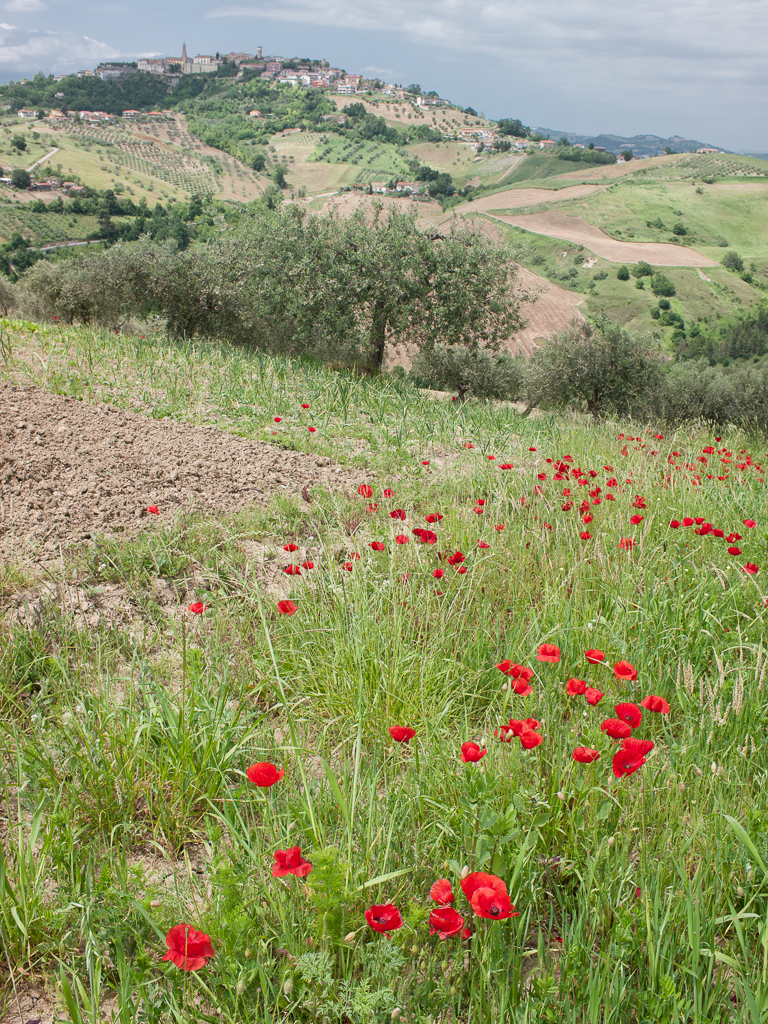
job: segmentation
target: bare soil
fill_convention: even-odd
[[[718,266],[717,262],[688,247],[669,243],[624,242],[613,239],[598,228],[579,217],[557,212],[541,213],[510,216],[489,214],[497,219],[532,232],[581,244],[600,257],[615,263],[636,263],[644,261],[657,266],[682,266],[701,267]]]
[[[359,473],[333,465],[330,459],[283,449],[277,445],[243,439],[211,426],[201,427],[169,419],[160,421],[105,405],[92,405],[32,387],[0,384],[0,560],[22,557],[46,561],[63,546],[89,539],[93,533],[132,535],[146,519],[148,506],[157,505],[161,514],[180,509],[235,512],[249,505],[266,504],[275,490],[307,497],[316,484],[335,489],[356,483]]]

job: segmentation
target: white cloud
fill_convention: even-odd
[[[395,76],[395,70],[373,66],[368,66],[361,69],[363,73],[379,76]]]
[[[39,11],[45,9],[46,5],[40,0],[10,0],[3,9],[9,12],[15,12],[26,13]]]
[[[0,30],[9,31],[15,31],[16,27],[15,26],[0,22]]]
[[[0,46],[0,69],[18,69],[28,76],[32,70],[61,71],[106,60],[119,58],[119,52],[104,42],[70,32],[21,32],[14,36],[4,37]]]

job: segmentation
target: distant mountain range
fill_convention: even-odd
[[[578,143],[588,146],[591,142],[595,146],[605,147],[606,151],[618,154],[625,150],[632,150],[634,157],[664,155],[666,146],[677,152],[693,152],[702,148],[717,148],[725,152],[729,152],[710,143],[675,136],[664,138],[653,135],[638,135],[631,137],[603,134],[595,136],[589,136],[571,132],[535,126],[531,129],[555,140],[565,137],[572,143]],[[756,156],[761,154],[749,154]]]

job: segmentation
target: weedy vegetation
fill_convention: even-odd
[[[183,340],[147,329],[144,336],[6,321],[1,371],[6,379],[156,415],[186,418],[358,466],[360,486],[351,493],[313,490],[310,501],[277,494],[270,506],[217,517],[152,509],[139,533],[69,550],[55,574],[83,588],[122,583],[133,610],[130,626],[83,626],[50,595],[35,618],[13,619],[6,597],[0,645],[0,796],[0,959],[6,1014],[32,978],[48,993],[59,1021],[182,1022],[511,1022],[759,1024],[768,1014],[768,807],[762,739],[768,721],[765,439],[759,432],[694,422],[670,430],[567,410],[523,417],[514,405],[425,396],[406,379],[338,372],[314,362]],[[286,571],[284,595],[267,594],[243,542],[270,546]],[[152,603],[153,582],[160,577],[178,589],[179,607],[170,611]],[[35,587],[35,566],[6,566],[3,587]]]

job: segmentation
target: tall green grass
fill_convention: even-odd
[[[66,330],[35,333],[18,324],[4,375],[83,398],[221,426],[259,439],[342,457],[374,494],[315,492],[311,506],[282,499],[228,518],[154,516],[141,536],[69,553],[66,578],[87,589],[107,576],[124,587],[136,611],[130,630],[101,625],[85,634],[53,607],[37,625],[8,628],[0,639],[1,785],[9,822],[1,834],[0,917],[8,974],[21,985],[32,966],[59,987],[61,1020],[96,1021],[103,1001],[114,997],[119,1021],[375,1021],[760,1022],[768,1011],[768,812],[763,737],[768,716],[765,638],[766,509],[763,440],[731,431],[719,441],[703,429],[660,439],[626,424],[519,418],[512,408],[429,398],[395,380],[372,381],[217,346]],[[599,730],[617,701],[638,701],[651,692],[669,700],[669,716],[645,712],[638,734],[656,743],[644,766],[621,780],[610,771],[614,745]],[[288,538],[316,565],[291,584],[297,613],[281,616],[244,552],[243,538],[281,550]],[[472,919],[459,882],[467,868],[501,876],[519,915],[503,921]],[[161,961],[169,928],[185,921],[209,934],[217,956],[197,973]],[[429,936],[430,885],[448,877],[473,938]],[[530,751],[493,735],[510,718],[537,718],[543,742]],[[272,877],[273,853],[297,845],[314,867],[306,879]],[[390,901],[405,923],[387,939],[366,926],[364,909]],[[689,515],[744,536],[734,557],[725,540],[668,525]],[[534,669],[530,696],[513,694],[496,664],[507,658]],[[180,606],[171,615],[151,604],[152,583],[160,574],[175,586]],[[246,769],[267,760],[286,772],[270,789],[249,783]],[[596,708],[564,692],[570,676],[606,692]],[[553,462],[568,456],[592,478],[555,481]],[[472,739],[488,750],[481,762],[462,764],[459,747]],[[186,610],[204,578],[210,607],[200,616]],[[610,667],[623,658],[638,669],[637,682],[620,682]],[[417,730],[411,743],[395,744],[387,730],[398,723]],[[579,744],[602,751],[591,766],[573,762]],[[543,641],[561,648],[559,664],[536,660]],[[600,500],[584,524],[578,506],[598,486]],[[411,529],[430,526],[436,544],[418,544]],[[457,549],[466,555],[463,575],[446,558]],[[590,647],[607,653],[604,666],[585,661]]]

